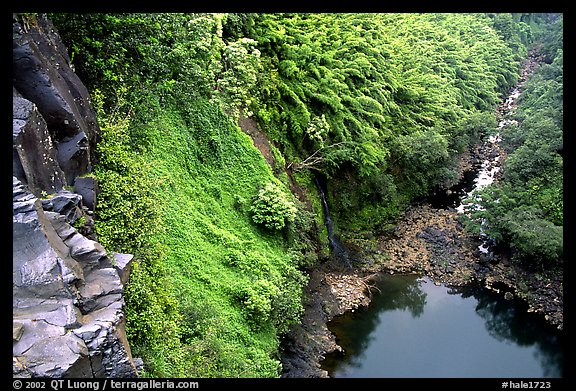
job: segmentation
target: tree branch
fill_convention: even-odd
[[[343,141],[323,147],[317,150],[301,162],[291,162],[287,167],[289,170],[292,166],[296,172],[305,168],[310,169],[317,169],[317,165],[321,164],[324,160],[323,156],[315,156],[320,152],[328,148],[332,148],[340,145],[348,143],[347,141]]]

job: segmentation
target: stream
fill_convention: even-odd
[[[468,284],[464,287],[448,287],[421,274],[381,274],[375,282],[376,292],[368,308],[354,312],[347,312],[331,320],[327,325],[341,348],[328,354],[321,364],[330,377],[427,378],[519,378],[563,378],[563,362],[562,335],[539,317],[527,311],[527,305],[516,298],[506,297],[475,284]],[[425,203],[438,210],[454,210],[459,215],[477,207],[477,191],[497,180],[504,154],[499,145],[501,140],[500,131],[514,121],[506,118],[514,111],[522,83],[518,84],[509,93],[498,109],[500,114],[497,133],[483,137],[479,160],[472,170],[464,172],[462,180],[453,188],[435,193],[425,199]],[[481,233],[481,243],[476,250],[489,255],[495,241]],[[324,199],[325,213],[330,216]]]
[[[323,208],[325,224],[327,231],[329,243],[329,247],[332,254],[340,260],[350,269],[352,265],[349,253],[346,247],[342,243],[339,238],[334,232],[334,225],[330,214],[325,192],[325,185],[322,184],[318,176],[314,176],[314,181],[321,197]]]
[[[498,179],[505,153],[500,146],[502,128],[514,121],[507,118],[515,109],[522,85],[538,62],[538,54],[534,51],[525,62],[518,85],[512,89],[497,108],[498,130],[481,136],[481,143],[468,160],[463,160],[461,181],[450,189],[438,190],[408,208],[398,220],[393,232],[375,239],[369,248],[349,248],[339,240],[330,213],[324,177],[315,178],[322,204],[330,248],[330,258],[310,273],[310,279],[305,289],[304,313],[301,323],[294,326],[282,341],[282,377],[399,378],[558,378],[564,377],[562,275],[543,278],[518,268],[504,256],[493,251],[494,241],[484,235],[476,238],[465,231],[457,216],[478,205],[476,191]]]

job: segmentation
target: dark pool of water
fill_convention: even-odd
[[[479,288],[461,291],[435,285],[427,279],[411,275],[384,275],[377,285],[382,292],[375,296],[368,310],[343,315],[330,322],[329,327],[346,353],[329,355],[323,363],[323,368],[328,371],[331,377],[468,378],[472,377],[525,378],[563,377],[563,357],[561,337],[538,318],[526,312],[518,302],[504,300],[500,296]]]

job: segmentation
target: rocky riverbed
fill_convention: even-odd
[[[341,349],[326,324],[336,316],[368,305],[375,291],[370,281],[380,273],[400,273],[426,275],[437,284],[453,287],[461,287],[471,284],[479,285],[503,295],[507,299],[519,298],[526,303],[527,311],[537,313],[558,330],[563,330],[563,294],[562,273],[553,275],[536,274],[525,271],[502,254],[484,253],[478,250],[479,239],[465,232],[458,218],[458,213],[453,210],[436,209],[427,204],[412,206],[401,218],[393,235],[377,239],[377,247],[363,250],[363,265],[352,269],[343,269],[336,260],[329,260],[310,274],[310,281],[306,290],[305,313],[301,324],[291,330],[285,340],[283,357],[284,377],[328,377],[328,373],[320,368],[326,354]],[[361,248],[356,248],[356,258],[360,255]]]
[[[526,302],[528,312],[540,313],[548,323],[561,330],[563,329],[563,294],[562,273],[551,274],[535,273],[522,269],[505,254],[478,251],[479,239],[465,232],[458,219],[458,215],[455,211],[434,209],[427,205],[421,205],[410,208],[398,223],[396,236],[391,238],[382,238],[379,243],[379,250],[372,256],[380,259],[380,271],[391,272],[411,272],[425,274],[437,283],[449,286],[461,286],[474,283],[503,294],[505,298],[517,297]]]
[[[523,269],[509,259],[508,255],[480,250],[481,239],[465,231],[459,219],[460,214],[453,208],[436,208],[424,202],[409,207],[398,221],[393,233],[380,237],[374,237],[348,244],[356,262],[353,269],[343,268],[337,259],[331,259],[310,272],[310,279],[305,294],[305,311],[301,324],[293,328],[283,343],[283,377],[328,377],[328,373],[321,369],[321,362],[327,353],[341,350],[326,324],[336,316],[369,305],[373,290],[369,281],[380,273],[412,273],[429,276],[435,284],[456,287],[476,284],[501,294],[508,300],[517,298],[526,303],[527,311],[535,313],[544,318],[547,323],[559,330],[563,330],[563,273],[534,273]],[[493,137],[462,159],[461,175],[480,161],[488,162],[483,172],[490,172],[493,180],[498,180],[501,174],[500,165],[505,159],[505,153],[498,143],[498,137]],[[521,73],[520,86],[542,59],[535,51],[530,53]],[[497,109],[497,115],[501,120],[515,108],[515,100],[519,94],[515,88],[507,99]]]
[[[321,368],[320,364],[327,353],[342,350],[337,344],[334,336],[327,327],[327,323],[336,316],[341,315],[348,311],[354,311],[369,304],[372,293],[371,279],[375,274],[360,270],[343,268],[337,259],[331,259],[310,272],[310,278],[304,294],[304,313],[301,323],[292,328],[284,340],[282,346],[282,358],[283,370],[282,377],[303,377],[307,378],[324,377],[329,377],[327,372]]]

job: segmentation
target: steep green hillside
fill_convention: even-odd
[[[306,275],[299,270],[306,233],[312,222],[284,184],[278,180],[251,140],[223,111],[234,103],[238,94],[229,86],[224,97],[210,99],[210,80],[242,85],[239,77],[228,77],[219,56],[199,56],[219,47],[226,54],[227,47],[218,36],[221,15],[191,15],[188,24],[182,25],[183,15],[88,15],[53,15],[67,39],[84,34],[81,40],[70,44],[85,61],[77,65],[92,89],[102,131],[102,141],[99,145],[99,163],[94,171],[100,183],[97,229],[99,239],[106,247],[133,253],[136,257],[126,294],[127,310],[127,330],[134,355],[144,358],[148,375],[168,377],[274,377],[279,375],[278,345],[280,337],[302,312],[301,290],[306,281]],[[286,197],[261,201],[261,212],[273,215],[278,225],[269,228],[252,214],[253,199],[268,185]],[[246,55],[241,46],[230,44],[228,48]],[[290,206],[291,216],[282,214],[282,206]],[[174,30],[162,29],[169,24]]]
[[[346,232],[369,230],[386,225],[414,198],[427,194],[435,185],[453,182],[457,176],[457,157],[477,141],[480,129],[494,127],[494,107],[503,93],[517,80],[520,61],[526,52],[528,24],[514,20],[511,14],[259,14],[254,16],[249,29],[262,54],[262,62],[271,72],[262,77],[262,100],[254,102],[254,112],[296,168],[317,170],[330,177],[329,184],[335,218],[341,229]],[[315,159],[305,160],[314,153]]]
[[[100,151],[108,156],[96,172],[102,186],[98,231],[107,245],[118,245],[117,230],[133,231],[133,239],[126,239],[126,246],[133,246],[129,240],[139,240],[158,249],[157,253],[149,254],[147,248],[138,248],[140,257],[133,271],[127,293],[129,337],[133,340],[134,353],[148,359],[152,374],[159,376],[253,376],[277,376],[278,364],[276,358],[279,334],[298,318],[301,310],[300,292],[306,278],[298,269],[298,257],[288,252],[289,245],[283,232],[255,224],[250,213],[251,200],[268,182],[282,186],[250,139],[217,108],[205,101],[194,102],[189,124],[177,112],[158,108],[154,121],[137,126],[146,136],[146,148],[139,154],[129,154],[116,163],[130,166],[125,174],[102,167],[109,164],[113,144],[107,136]],[[203,148],[202,134],[218,135],[209,149]],[[147,215],[140,217],[132,215],[143,213],[148,208],[154,216],[154,227],[147,227],[151,222]],[[149,230],[151,235],[140,238]]]
[[[520,63],[532,39],[531,30],[546,18],[504,14],[50,14],[68,48],[77,72],[91,92],[103,134],[94,171],[101,189],[97,210],[97,232],[106,249],[136,255],[126,294],[127,330],[134,355],[143,358],[148,376],[175,377],[275,377],[279,375],[279,340],[288,327],[299,319],[306,268],[314,267],[326,252],[326,239],[322,229],[322,210],[312,176],[317,173],[327,178],[329,201],[340,233],[349,237],[386,228],[411,201],[458,177],[458,157],[477,141],[481,131],[495,126],[494,106],[502,95],[517,80]],[[276,162],[272,169],[249,137],[237,125],[241,112],[259,125],[272,142],[270,152]]]

